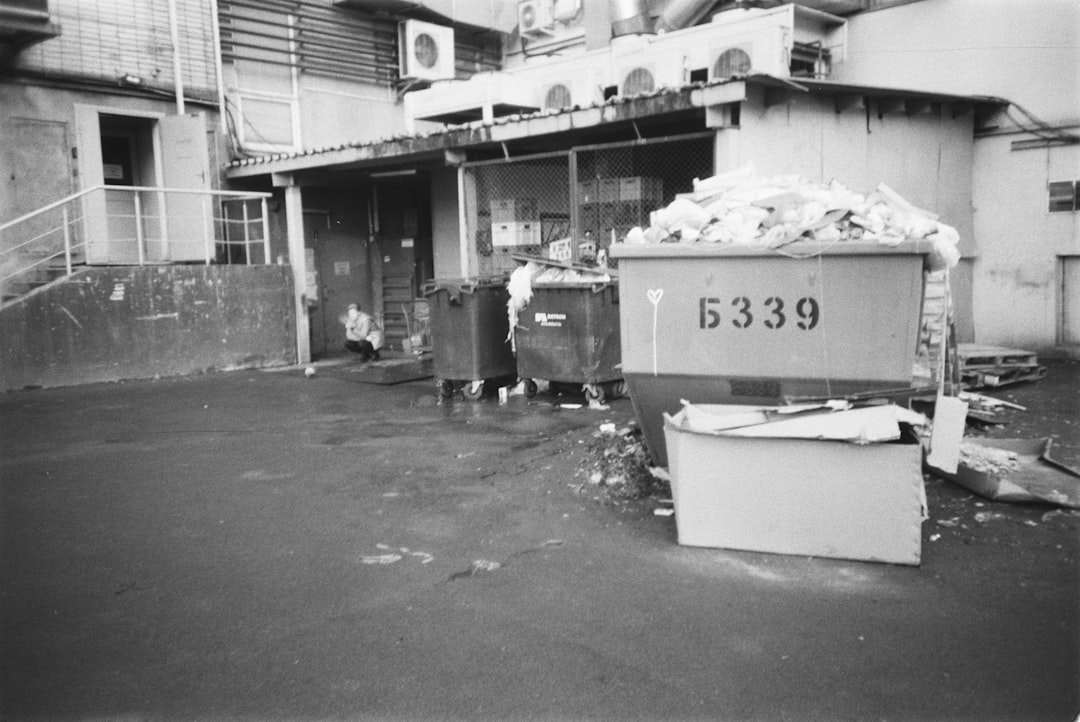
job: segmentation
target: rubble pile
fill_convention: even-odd
[[[634,424],[619,428],[607,422],[595,433],[587,448],[587,459],[578,472],[589,486],[601,488],[609,497],[621,500],[649,498],[659,496],[670,496],[670,487],[667,481],[652,472],[647,451],[639,428]]]
[[[960,448],[960,464],[975,471],[1001,476],[1020,468],[1019,455],[1012,451],[968,443],[963,443]]]
[[[649,228],[634,227],[624,241],[629,244],[658,243],[708,243],[756,245],[776,249],[798,240],[807,240],[829,243],[863,240],[893,246],[910,239],[925,239],[933,243],[930,258],[931,271],[955,266],[959,260],[957,229],[938,221],[935,214],[915,207],[882,182],[873,193],[865,195],[853,191],[834,180],[826,184],[812,182],[798,175],[758,176],[751,164],[737,170],[702,180],[695,179],[693,192],[679,196],[667,206],[651,213]]]

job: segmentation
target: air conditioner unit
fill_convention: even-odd
[[[654,93],[658,88],[655,67],[651,65],[637,65],[623,70],[619,79],[619,91],[621,96],[626,97],[642,94]]]
[[[519,31],[522,37],[536,38],[554,35],[554,23],[553,0],[520,0],[518,5]]]
[[[754,68],[753,46],[747,43],[717,48],[712,54],[708,77],[710,81],[721,80],[748,75]]]
[[[452,28],[415,20],[406,20],[399,23],[399,77],[404,80],[424,80],[431,81],[455,78],[454,32]]]
[[[561,110],[575,106],[574,98],[570,83],[555,82],[547,85],[543,88],[543,96],[541,100],[541,107],[545,110]]]

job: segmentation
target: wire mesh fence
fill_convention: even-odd
[[[515,269],[521,256],[549,258],[585,265],[611,265],[606,253],[611,244],[622,240],[634,226],[648,227],[650,213],[670,203],[678,194],[692,191],[694,179],[707,177],[713,173],[713,134],[700,134],[576,148],[558,153],[468,164],[466,178],[466,219],[474,247],[477,271],[480,275],[501,274]]]

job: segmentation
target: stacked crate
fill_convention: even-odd
[[[492,247],[506,247],[538,246],[542,243],[538,200],[530,198],[520,199],[494,199],[490,203],[492,230]]]
[[[578,183],[578,193],[580,228],[583,235],[587,234],[596,239],[601,247],[606,247],[611,240],[612,230],[620,240],[633,226],[648,226],[649,213],[664,205],[662,179],[638,176],[592,179]]]

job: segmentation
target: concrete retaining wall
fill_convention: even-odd
[[[86,268],[65,280],[37,290],[0,310],[0,388],[5,391],[34,386],[48,387],[296,363],[295,328],[291,271],[287,266],[196,266]]]

